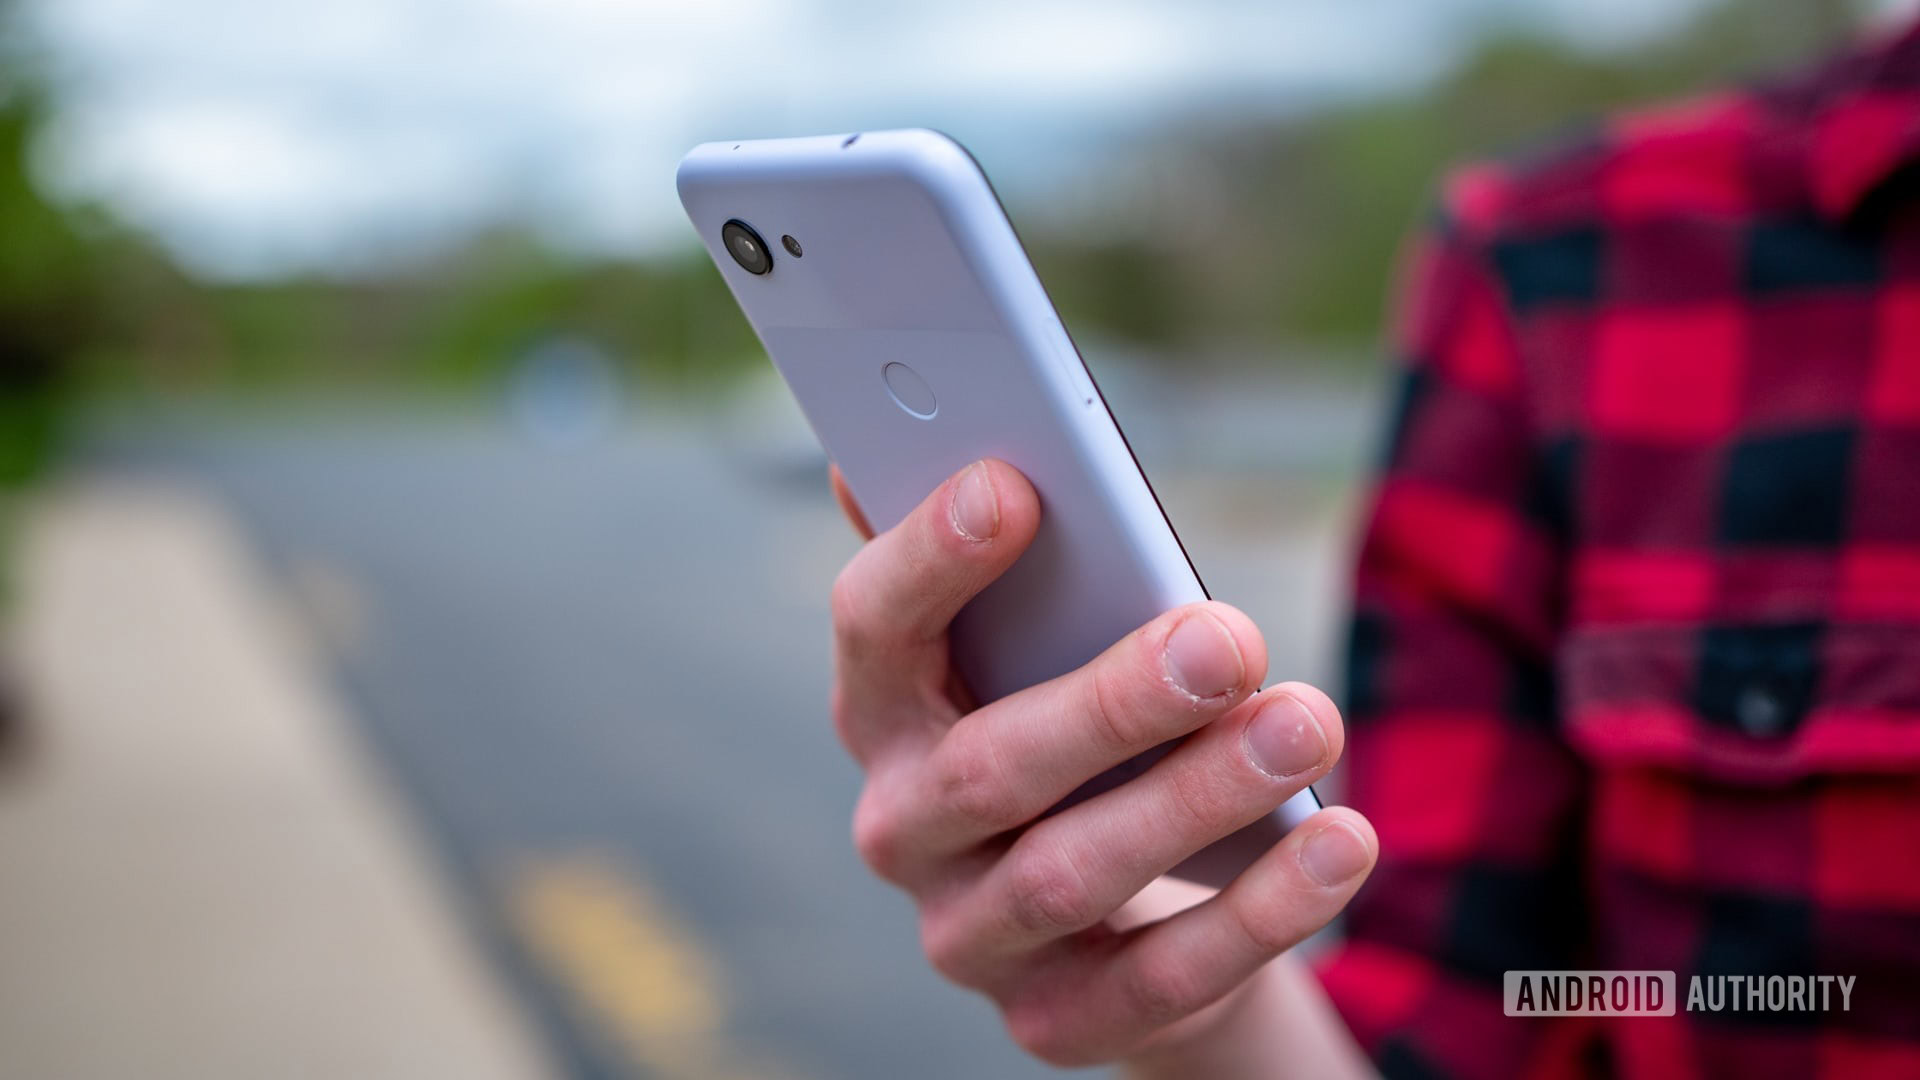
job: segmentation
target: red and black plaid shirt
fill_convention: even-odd
[[[1383,858],[1349,914],[1349,939],[1324,966],[1325,984],[1363,1044],[1388,1075],[1920,1076],[1920,30],[1849,54],[1796,81],[1619,118],[1597,135],[1517,164],[1466,168],[1448,182],[1437,225],[1416,249],[1397,345],[1406,365],[1388,460],[1361,557],[1351,657],[1349,799],[1378,825]],[[1684,1011],[1670,1019],[1507,1019],[1501,1012],[1503,970],[1587,968],[1675,970]],[[1850,1010],[1783,1012],[1685,1013],[1690,975],[1854,975]]]

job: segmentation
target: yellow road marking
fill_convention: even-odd
[[[620,1044],[636,1063],[657,1076],[751,1079],[765,1074],[741,1061],[725,1042],[726,1007],[719,968],[692,933],[644,882],[604,854],[583,853],[542,859],[523,864],[512,877],[508,903],[515,926],[541,963]]]

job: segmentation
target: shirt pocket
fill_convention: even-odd
[[[1826,774],[1920,774],[1920,626],[1756,621],[1702,626],[1581,628],[1565,637],[1558,659],[1563,723],[1570,741],[1597,764],[1666,767],[1730,783],[1770,785]]]

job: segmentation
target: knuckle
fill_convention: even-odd
[[[986,832],[997,832],[1019,823],[1015,796],[1004,783],[991,748],[978,738],[951,737],[942,744],[936,773],[939,799],[954,817]]]
[[[836,678],[830,690],[830,714],[834,730],[843,747],[859,761],[861,757],[859,711],[851,699],[844,682]]]
[[[958,920],[933,909],[922,911],[920,922],[920,933],[922,949],[931,967],[944,978],[953,983],[965,987],[971,984],[972,961],[977,952],[974,942],[964,934]]]
[[[1123,980],[1120,989],[1135,1025],[1150,1030],[1165,1026],[1188,1015],[1204,1004],[1188,970],[1177,957],[1142,962]]]
[[[911,542],[899,545],[898,556],[907,577],[934,586],[951,572],[952,554],[965,549],[953,547],[957,539],[942,513],[916,512],[910,519],[907,535]]]
[[[1092,1064],[1082,1048],[1073,1041],[1059,1009],[1050,1003],[1034,1000],[1014,1004],[1002,1009],[1003,1020],[1011,1040],[1028,1054],[1050,1065],[1063,1068]]]
[[[1290,948],[1305,936],[1299,928],[1298,913],[1289,907],[1304,902],[1300,896],[1289,890],[1274,890],[1262,896],[1240,899],[1230,907],[1241,934],[1258,949],[1269,954],[1277,954]]]
[[[828,598],[837,647],[844,653],[857,658],[871,646],[877,635],[872,608],[858,570],[858,557],[843,568],[834,581]]]
[[[1056,852],[1027,845],[1017,845],[1010,854],[1006,896],[1009,920],[1018,930],[1037,935],[1059,935],[1080,930],[1095,923],[1103,913],[1095,910],[1095,900],[1083,877],[1067,858]]]
[[[1196,835],[1214,833],[1228,823],[1232,815],[1227,800],[1232,787],[1218,783],[1216,778],[1197,768],[1178,767],[1169,769],[1170,811],[1181,831]]]
[[[1090,716],[1094,736],[1104,748],[1116,752],[1130,751],[1142,745],[1143,731],[1126,703],[1134,696],[1127,692],[1125,681],[1139,677],[1131,670],[1111,665],[1097,665],[1091,670],[1090,687]]]
[[[852,820],[852,837],[854,848],[864,863],[879,877],[893,882],[899,879],[904,860],[905,846],[895,816],[889,812],[870,786],[856,804]]]

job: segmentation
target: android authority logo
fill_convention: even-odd
[[[1503,1009],[1507,1016],[1674,1016],[1682,1004],[1673,971],[1506,971],[1503,980]],[[1686,1012],[1736,1012],[1757,1013],[1850,1011],[1856,975],[1690,975],[1683,1005]]]

